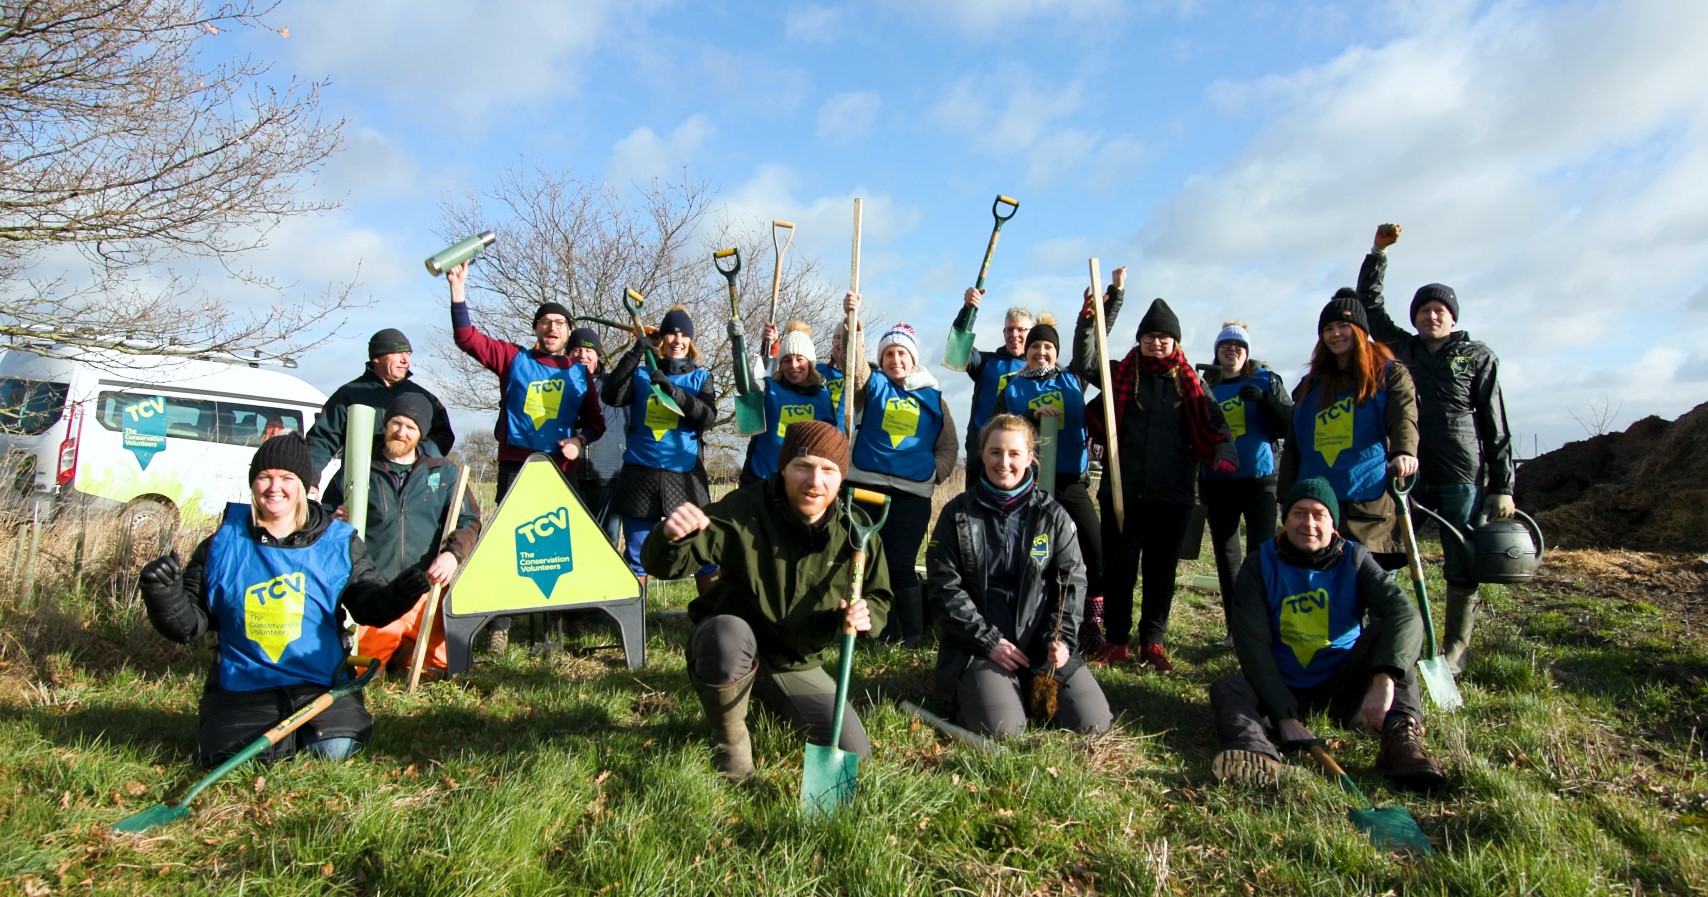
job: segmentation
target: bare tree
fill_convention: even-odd
[[[1610,432],[1622,407],[1622,402],[1613,402],[1606,396],[1588,401],[1582,411],[1568,411],[1568,415],[1592,438]]]
[[[687,308],[696,325],[696,343],[715,376],[727,420],[733,388],[733,364],[725,323],[731,319],[725,279],[713,268],[712,251],[732,246],[741,250],[742,270],[737,282],[748,352],[757,352],[762,322],[768,317],[773,261],[769,223],[714,220],[713,192],[696,182],[654,183],[627,197],[613,187],[540,170],[508,170],[487,193],[447,204],[443,211],[446,241],[491,228],[500,238],[473,265],[469,282],[471,319],[487,334],[531,346],[531,321],[539,303],[559,301],[577,318],[592,317],[628,324],[622,296],[632,287],[647,297],[644,319],[652,325],[674,304]],[[840,302],[818,278],[817,261],[793,255],[787,259],[778,310],[779,325],[794,317],[810,322],[822,351],[827,350],[833,324],[840,318]],[[488,373],[452,346],[440,345],[440,355],[455,374],[438,378],[442,398],[458,407],[496,411],[500,397]],[[633,344],[628,330],[601,328],[608,359],[617,357]],[[745,444],[730,427],[719,427],[707,436],[714,446],[732,450]]]
[[[268,28],[256,0],[0,0],[0,346],[40,337],[49,330],[56,341],[143,353],[174,344],[226,350],[270,340],[304,348],[308,334],[349,302],[350,285],[333,285],[315,298],[286,297],[291,288],[234,266],[230,256],[260,246],[282,217],[335,207],[336,203],[308,199],[305,189],[326,159],[340,147],[342,122],[321,119],[318,83],[293,82],[278,90],[259,84],[270,66],[245,58],[203,65],[205,48],[236,28]],[[172,271],[170,263],[187,258],[211,258],[238,281],[277,292],[279,305],[246,313],[206,291],[195,276]],[[62,247],[82,261],[64,270]]]

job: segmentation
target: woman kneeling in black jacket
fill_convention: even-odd
[[[1049,496],[1034,488],[1034,431],[1023,417],[1005,414],[995,416],[978,434],[983,473],[974,488],[950,501],[941,515],[927,551],[928,591],[941,634],[934,693],[956,722],[974,731],[1002,737],[1022,731],[1029,717],[1053,726],[1089,733],[1105,732],[1113,722],[1108,702],[1077,651],[1077,635],[1083,613],[1086,577],[1072,521],[1066,511]],[[1058,683],[1053,714],[1029,699],[1034,678],[1049,676]]]

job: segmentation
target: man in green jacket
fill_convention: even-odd
[[[420,447],[433,415],[432,405],[419,394],[401,393],[384,412],[383,429],[371,457],[364,546],[381,576],[391,579],[410,567],[423,571],[434,585],[446,586],[473,549],[480,533],[479,509],[471,491],[466,491],[454,530],[440,543],[459,475],[459,467],[444,458],[427,454]],[[387,626],[362,628],[358,652],[384,662],[390,659],[407,660],[417,636],[427,602],[424,594],[412,609]],[[442,671],[448,666],[441,619],[435,621],[425,668]],[[342,475],[330,483],[323,502],[340,519],[348,519]]]
[[[1209,689],[1221,748],[1211,767],[1219,781],[1274,782],[1281,767],[1269,721],[1285,746],[1307,745],[1316,738],[1301,721],[1308,713],[1326,708],[1333,718],[1365,726],[1382,734],[1378,768],[1400,787],[1431,789],[1444,783],[1442,768],[1422,747],[1421,701],[1413,669],[1422,646],[1424,623],[1416,607],[1395,586],[1365,548],[1338,535],[1339,504],[1328,481],[1315,477],[1301,480],[1290,489],[1282,501],[1283,533],[1246,558],[1236,578],[1228,622],[1242,672],[1216,681]]]
[[[882,630],[892,596],[881,543],[873,537],[867,547],[862,598],[848,602],[853,548],[846,514],[865,514],[837,495],[851,459],[847,436],[831,424],[808,420],[788,427],[780,453],[778,474],[742,487],[702,509],[688,502],[676,507],[645,543],[640,555],[647,574],[660,579],[684,579],[709,563],[720,566],[719,580],[687,608],[696,627],[687,646],[688,674],[713,725],[719,773],[734,782],[746,781],[755,773],[746,721],[750,694],[819,744],[828,744],[834,720],[835,679],[823,666],[833,661],[844,624],[863,632]],[[851,707],[845,713],[840,748],[869,758],[871,743]]]

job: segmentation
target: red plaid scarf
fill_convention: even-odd
[[[1124,359],[1112,368],[1110,376],[1118,432],[1128,407],[1138,407],[1134,388],[1140,370],[1170,377],[1182,399],[1182,409],[1186,417],[1186,430],[1194,458],[1203,463],[1212,463],[1216,446],[1232,437],[1225,424],[1218,428],[1210,400],[1200,379],[1177,344],[1173,354],[1159,359],[1141,355],[1139,347],[1135,346]],[[1088,409],[1087,426],[1090,436],[1107,450],[1106,431],[1102,417],[1102,406],[1100,402]]]

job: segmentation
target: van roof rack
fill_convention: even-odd
[[[263,365],[293,369],[298,367],[296,357],[255,347],[222,348],[202,346],[180,345],[174,341],[155,338],[142,338],[128,332],[118,336],[100,337],[92,327],[73,327],[40,324],[24,327],[0,327],[0,335],[21,338],[24,345],[35,348],[49,348],[53,345],[63,345],[76,348],[101,349],[139,356],[163,356],[238,364],[254,367]]]

